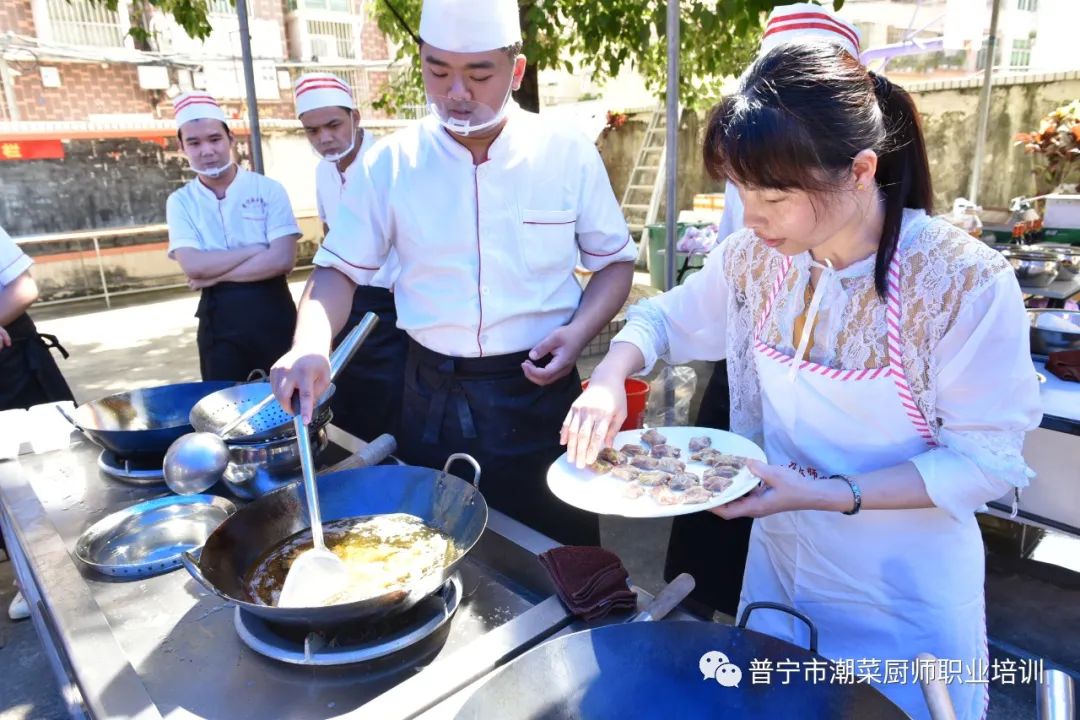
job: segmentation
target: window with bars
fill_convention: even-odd
[[[299,7],[308,10],[324,10],[338,12],[351,12],[351,0],[294,0]]]
[[[130,25],[126,18],[121,18],[119,13],[97,5],[92,5],[86,0],[45,0],[49,21],[51,41],[58,43],[83,46],[106,47],[122,47]]]
[[[213,15],[225,15],[232,16],[236,15],[236,8],[233,0],[207,0],[207,8],[209,13]],[[248,0],[246,7],[247,14],[249,17],[253,15],[253,7],[255,0]]]
[[[1027,69],[1030,65],[1031,58],[1032,38],[1019,38],[1012,41],[1012,45],[1009,64],[1011,69]]]
[[[1037,12],[1038,0],[1017,0],[1017,9],[1023,11]]]
[[[312,56],[320,60],[345,59],[353,59],[357,58],[356,45],[352,23],[318,20],[308,20],[307,25],[307,30],[310,42]]]

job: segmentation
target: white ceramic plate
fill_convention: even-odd
[[[549,469],[547,478],[549,487],[554,494],[563,501],[578,508],[600,514],[647,518],[673,516],[693,513],[717,507],[745,495],[758,485],[759,479],[744,468],[733,479],[733,484],[722,493],[716,495],[708,502],[696,504],[660,505],[647,494],[633,500],[624,496],[626,482],[608,474],[600,475],[589,469],[579,469],[571,465],[565,453]],[[669,427],[656,429],[667,438],[669,444],[682,449],[680,460],[686,463],[687,471],[701,476],[707,465],[690,461],[688,447],[690,439],[697,436],[709,436],[714,449],[729,454],[766,461],[765,453],[753,442],[733,433],[709,428],[689,427]],[[639,443],[643,429],[618,432],[612,444],[617,449],[628,443]]]

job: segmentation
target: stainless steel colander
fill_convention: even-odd
[[[223,435],[222,431],[245,413],[273,394],[269,382],[255,382],[236,386],[215,392],[199,401],[192,409],[189,418],[192,426],[196,431],[213,433],[231,441],[257,441],[293,435],[293,416],[275,399]],[[332,383],[320,398],[312,417],[312,425],[318,427],[329,421],[330,411],[329,402],[334,393],[335,387]]]
[[[289,436],[293,434],[293,416],[273,397],[269,382],[257,382],[228,388],[206,396],[192,408],[189,418],[195,431],[212,433],[226,440],[244,442]],[[330,355],[331,381],[351,359],[378,322],[378,317],[369,311]],[[332,383],[317,401],[311,424],[318,427],[329,421],[330,413],[329,403],[335,388]]]

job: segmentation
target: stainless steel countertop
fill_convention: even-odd
[[[234,608],[208,593],[181,569],[158,577],[122,582],[103,577],[79,565],[71,554],[78,536],[97,520],[126,505],[167,493],[165,487],[133,487],[102,476],[95,465],[98,448],[83,439],[67,450],[0,463],[0,510],[19,578],[34,611],[34,618],[74,715],[82,709],[91,717],[301,718],[376,717],[446,716],[455,701],[435,707],[459,690],[547,637],[580,628],[553,594],[552,583],[535,556],[556,543],[493,510],[486,533],[462,565],[464,599],[448,629],[425,647],[429,656],[338,668],[296,667],[266,659],[243,645],[234,629]],[[331,439],[355,450],[359,441],[336,430]],[[641,604],[650,599],[641,591]]]

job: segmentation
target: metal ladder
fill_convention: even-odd
[[[648,246],[647,227],[657,221],[659,207],[664,190],[664,168],[666,156],[666,114],[664,106],[660,106],[653,111],[621,202],[621,207],[632,237],[640,239],[638,265],[648,264]]]

